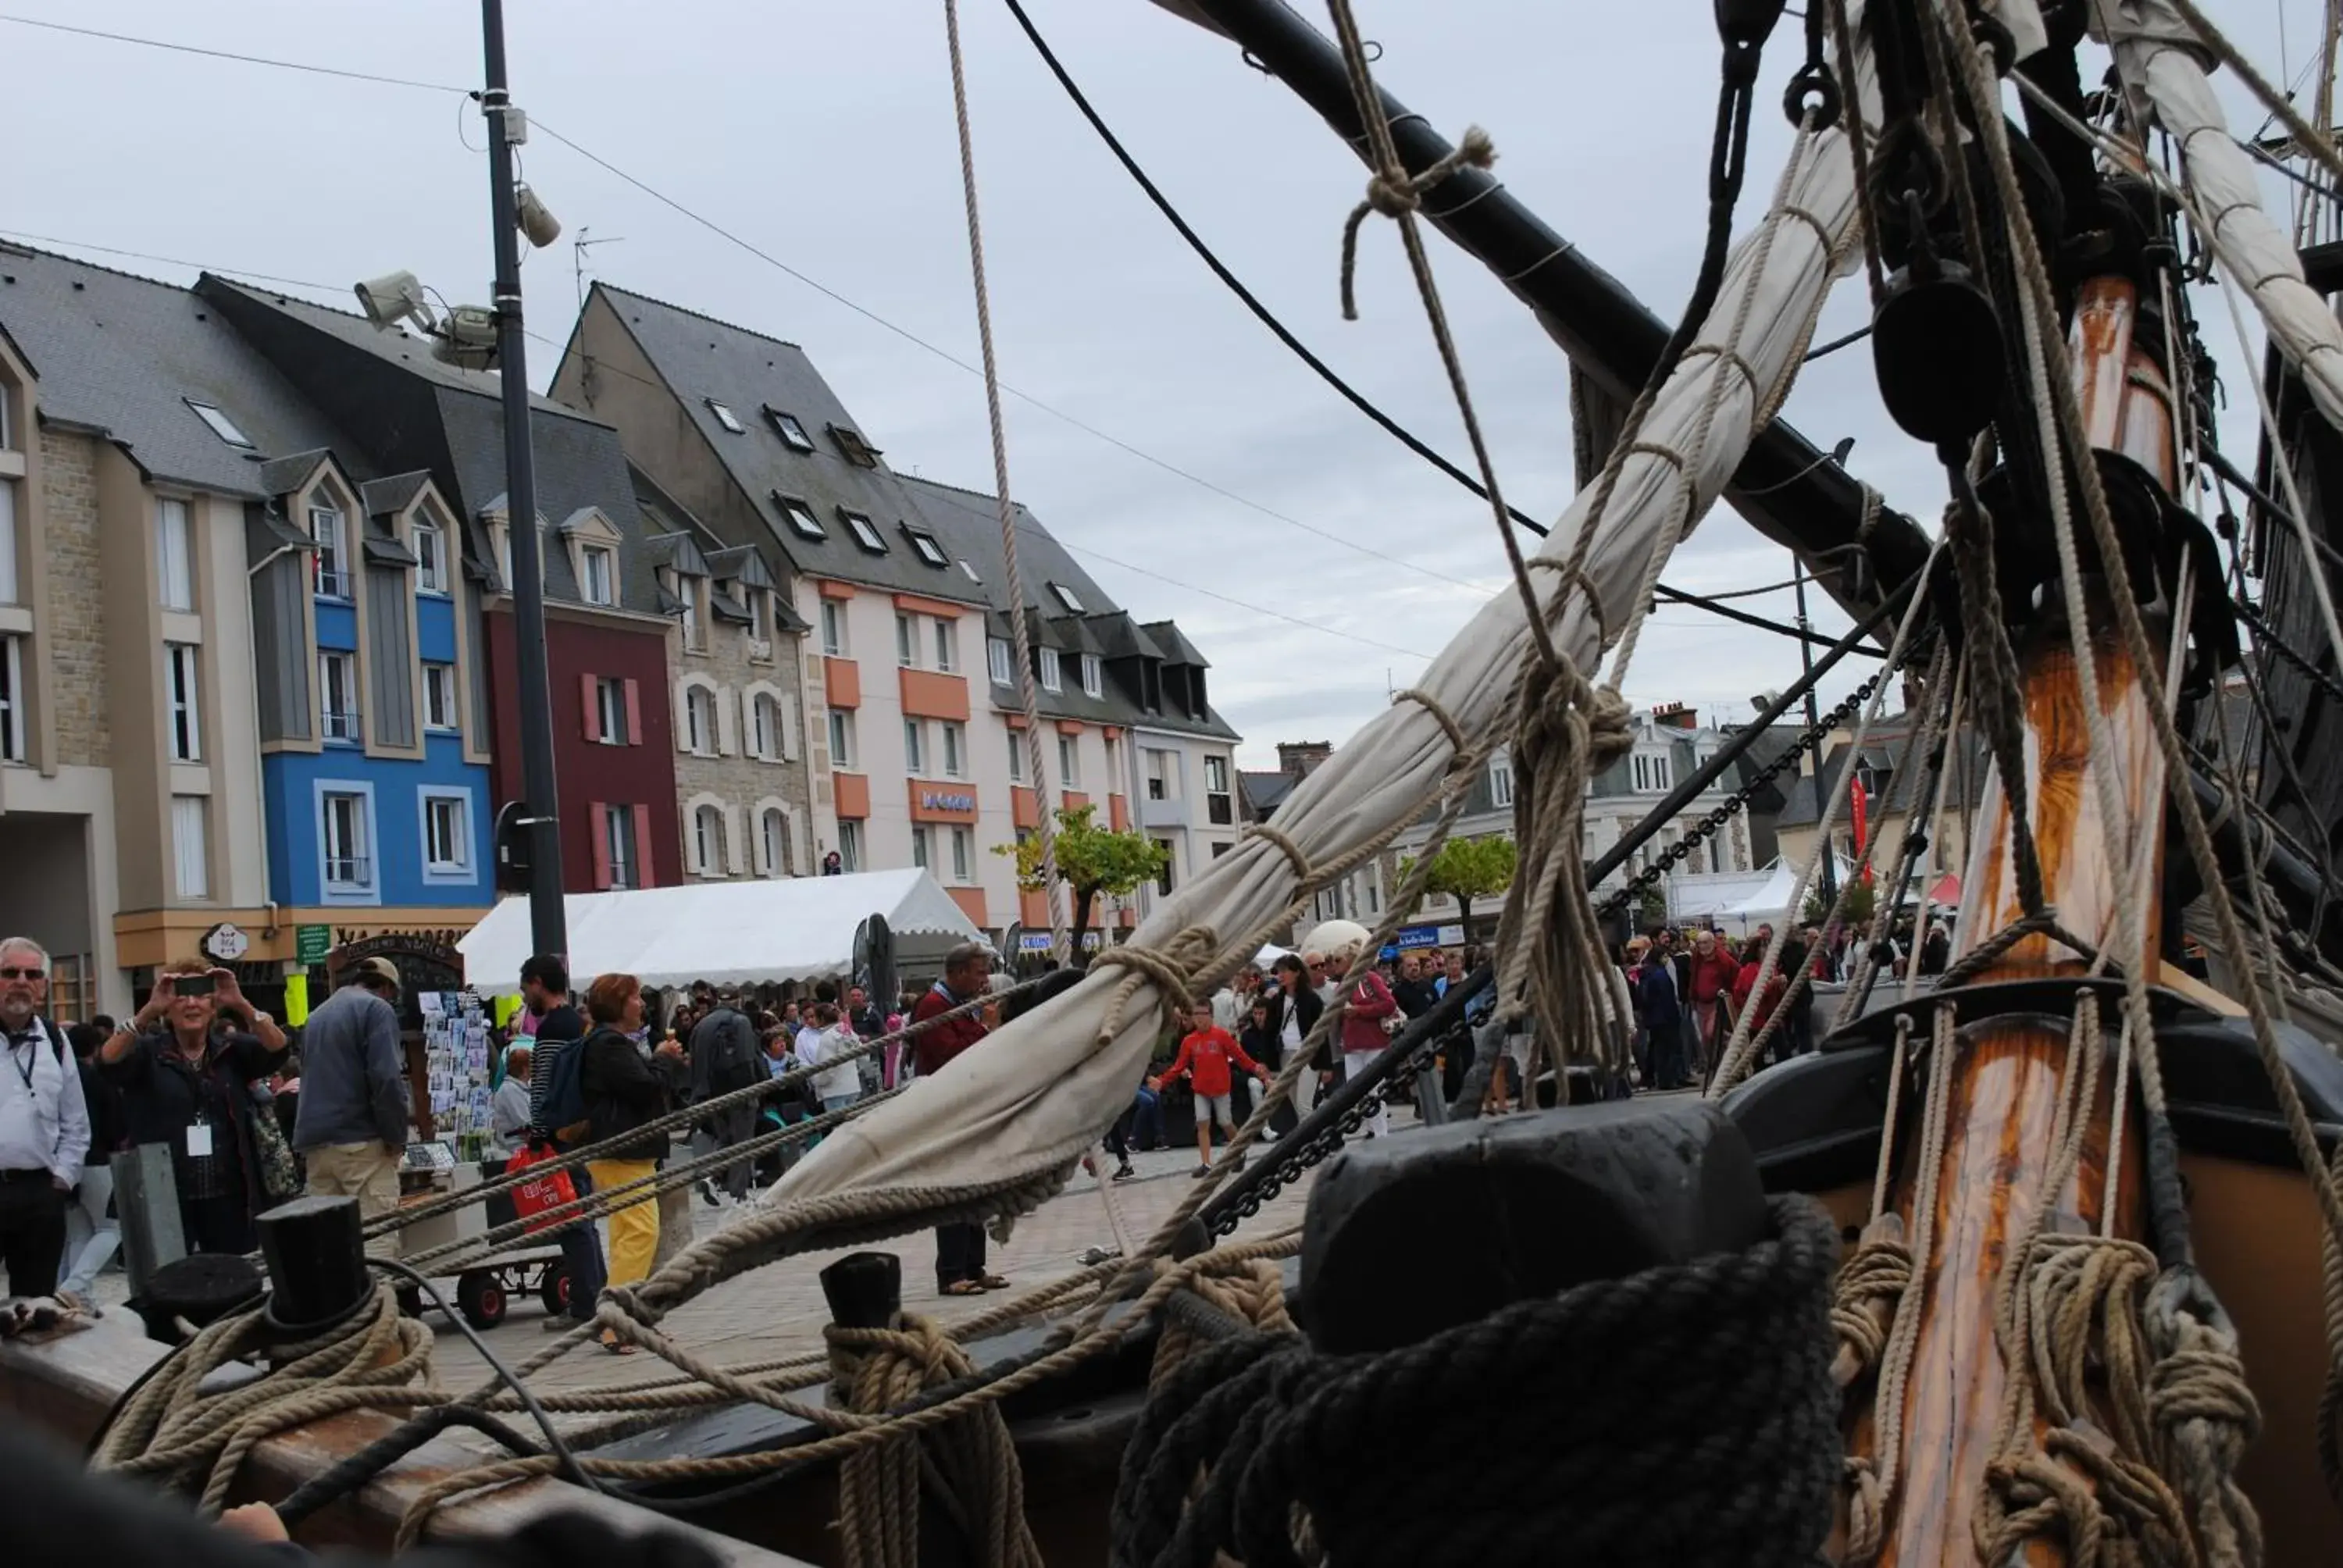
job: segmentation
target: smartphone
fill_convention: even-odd
[[[216,990],[216,977],[209,973],[174,976],[172,984],[173,993],[178,997],[211,995]]]

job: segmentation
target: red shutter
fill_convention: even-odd
[[[598,683],[597,678],[592,673],[580,675],[582,723],[584,739],[590,743],[601,740]]]
[[[641,745],[644,739],[640,713],[639,685],[635,678],[628,678],[623,682],[627,728],[626,745]]]
[[[611,852],[607,832],[607,808],[603,801],[589,802],[589,839],[592,849],[595,890],[608,890],[612,883]]]
[[[652,855],[653,851],[649,809],[647,804],[635,804],[632,809],[638,862],[636,886],[648,887],[659,885],[653,868]],[[634,682],[628,683],[630,689]]]

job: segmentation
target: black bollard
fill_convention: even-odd
[[[1388,1351],[1522,1301],[1557,1293],[1576,1284],[1754,1245],[1769,1232],[1766,1202],[1753,1153],[1739,1130],[1715,1104],[1690,1099],[1641,1099],[1564,1107],[1541,1113],[1469,1121],[1347,1148],[1328,1163],[1308,1201],[1302,1263],[1302,1320],[1314,1346],[1332,1354]]]
[[[900,1258],[891,1253],[866,1251],[850,1254],[820,1271],[819,1278],[834,1322],[840,1327],[859,1329],[886,1328],[892,1323],[901,1306]]]
[[[279,1332],[299,1335],[325,1329],[354,1311],[371,1295],[373,1288],[365,1258],[358,1205],[353,1198],[312,1196],[293,1200],[260,1215],[257,1221],[264,1266],[273,1287],[268,1313],[270,1325]]]
[[[127,1303],[139,1315],[150,1339],[176,1347],[184,1338],[180,1322],[199,1330],[260,1298],[265,1285],[260,1271],[241,1255],[196,1253],[161,1266],[147,1278],[144,1289]]]

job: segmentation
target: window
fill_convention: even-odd
[[[728,405],[710,397],[705,400],[707,406],[719,423],[729,434],[745,434],[745,427]]]
[[[828,431],[844,457],[855,465],[870,468],[877,467],[879,450],[873,447],[856,431],[849,427],[832,424],[828,427]]]
[[[715,754],[717,749],[718,723],[714,697],[706,687],[694,686],[687,689],[685,700],[686,724],[686,749],[694,754],[707,756]]]
[[[934,536],[926,532],[907,527],[903,530],[918,557],[926,564],[933,568],[943,568],[950,565],[950,558]],[[975,574],[971,571],[968,574],[973,578]]]
[[[615,552],[607,548],[588,546],[580,550],[582,577],[579,586],[585,603],[608,606],[615,603]]]
[[[828,657],[844,657],[848,655],[847,621],[844,604],[835,599],[822,599],[820,606],[820,627],[822,653]]]
[[[355,656],[347,652],[326,651],[319,654],[319,682],[323,739],[354,743],[361,739],[359,701]]]
[[[437,524],[417,520],[411,528],[411,548],[417,558],[417,587],[418,591],[443,594],[449,591],[446,556],[445,536]]]
[[[1488,773],[1492,806],[1497,809],[1508,809],[1513,804],[1513,779],[1508,755],[1500,751],[1490,759]]]
[[[1173,841],[1166,839],[1157,839],[1152,841],[1163,854],[1163,866],[1157,880],[1158,891],[1168,896],[1173,891],[1175,884],[1176,850]]]
[[[799,420],[791,415],[768,405],[764,410],[767,418],[787,445],[799,451],[809,452],[814,450],[815,445]]]
[[[324,862],[324,879],[328,893],[370,892],[373,884],[367,816],[368,798],[361,793],[327,790],[321,793],[321,845]]]
[[[862,868],[862,834],[860,822],[853,819],[842,819],[839,824],[839,849],[842,871],[849,873],[859,872]]]
[[[1208,755],[1203,759],[1203,770],[1207,793],[1226,793],[1229,789],[1229,759],[1223,756]]]
[[[752,699],[749,708],[752,755],[764,760],[778,761],[783,759],[785,752],[783,721],[779,700],[771,695],[761,693]]]
[[[782,811],[776,808],[769,808],[761,813],[759,822],[764,876],[779,877],[789,873],[791,858],[787,820]]]
[[[608,805],[603,808],[603,830],[609,870],[608,887],[612,889],[631,889],[641,885],[641,863],[635,829],[634,809],[628,805]]]
[[[1058,743],[1058,758],[1061,789],[1080,789],[1079,750],[1076,736],[1061,734]]]
[[[956,721],[944,721],[940,724],[942,772],[946,778],[958,779],[966,777],[966,748],[964,725]]]
[[[1102,679],[1101,662],[1098,656],[1085,653],[1081,656],[1080,668],[1081,685],[1085,694],[1092,698],[1102,697]]]
[[[982,578],[967,559],[962,557],[957,563],[960,570],[971,584],[981,586],[983,581]]]
[[[768,640],[769,618],[768,602],[771,595],[766,591],[747,589],[742,592],[750,617],[747,635],[752,644],[761,644]]]
[[[973,881],[973,843],[971,830],[963,827],[953,827],[949,829],[951,856],[951,876],[954,882],[966,883]]]
[[[1057,650],[1046,648],[1040,650],[1040,671],[1041,687],[1048,692],[1058,693],[1062,688],[1060,658]]]
[[[895,624],[899,665],[905,668],[918,668],[918,641],[915,618],[908,614],[899,612],[895,618]]]
[[[470,799],[467,794],[426,793],[421,796],[426,874],[437,877],[469,877],[471,870]]]
[[[910,830],[911,861],[914,868],[928,870],[931,865],[931,849],[932,829],[928,826],[915,824]]]
[[[427,729],[450,731],[458,729],[455,665],[442,662],[425,662],[422,667],[423,720]]]
[[[1007,686],[1013,685],[1013,648],[1008,639],[988,638],[988,658],[990,678],[994,684]]]
[[[1080,615],[1086,613],[1083,603],[1075,592],[1064,584],[1052,581],[1048,584],[1049,588],[1063,608],[1070,613]]]
[[[22,655],[24,638],[13,637],[0,638],[0,761],[21,762],[27,760],[25,739],[25,692]]]
[[[226,414],[215,405],[188,399],[187,405],[218,438],[231,445],[250,448],[254,444]]]
[[[679,616],[683,645],[687,649],[699,650],[704,648],[699,610],[700,582],[693,578],[679,578],[677,586],[680,608]]]
[[[166,646],[166,689],[170,753],[173,761],[194,762],[201,760],[198,669],[198,649],[193,645],[168,642]]]
[[[1639,793],[1664,793],[1669,787],[1669,760],[1665,756],[1637,753],[1632,759],[1633,788]],[[1510,778],[1507,789],[1510,795]]]
[[[829,711],[829,724],[832,769],[852,770],[856,765],[854,716],[850,711],[833,709]]]
[[[1229,759],[1224,756],[1208,755],[1202,759],[1209,820],[1212,825],[1232,826],[1234,820],[1233,799],[1229,788]]]
[[[15,515],[15,482],[11,479],[0,478],[0,604],[18,603],[17,555]],[[5,388],[0,388],[0,405],[5,402]]]
[[[198,796],[173,796],[171,803],[171,816],[176,892],[181,900],[198,900],[209,898],[206,798]]]
[[[957,671],[957,622],[949,618],[938,618],[933,624],[935,657],[934,669],[948,673]]]
[[[191,534],[187,502],[179,498],[163,498],[156,502],[156,562],[162,608],[172,610],[192,611],[195,608]]]
[[[723,864],[723,812],[714,805],[701,805],[693,811],[693,860],[695,872],[703,876],[721,876]]]
[[[905,764],[907,772],[914,776],[926,772],[923,723],[914,718],[903,720]]]
[[[0,382],[0,450],[12,450],[15,447],[12,400],[12,388],[7,383]]]
[[[1008,733],[1008,752],[1009,756],[1008,777],[1014,783],[1023,783],[1026,749],[1025,738],[1014,729]]]
[[[809,505],[800,498],[786,497],[776,491],[773,495],[773,500],[796,533],[809,539],[823,539],[827,538],[826,531]]]
[[[869,553],[880,556],[889,552],[885,540],[868,516],[840,508],[840,516],[857,543]]]
[[[308,512],[309,534],[316,545],[315,573],[315,591],[321,596],[348,598],[350,591],[343,537],[344,514],[331,507],[311,507]]]
[[[595,678],[595,731],[587,738],[607,745],[621,746],[629,744],[631,738],[625,681],[621,678],[598,677]]]
[[[1176,759],[1172,753],[1163,749],[1151,749],[1146,751],[1146,783],[1147,798],[1153,802],[1173,799],[1178,773]]]

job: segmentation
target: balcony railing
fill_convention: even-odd
[[[323,729],[324,738],[330,740],[355,742],[361,739],[361,724],[359,713],[354,709],[336,710],[327,709],[323,715]]]
[[[330,888],[360,889],[371,887],[372,880],[370,858],[363,856],[347,856],[337,857],[329,855],[325,861],[326,881]]]
[[[317,569],[315,591],[319,596],[346,598],[350,597],[349,577],[347,571],[320,565]]]

